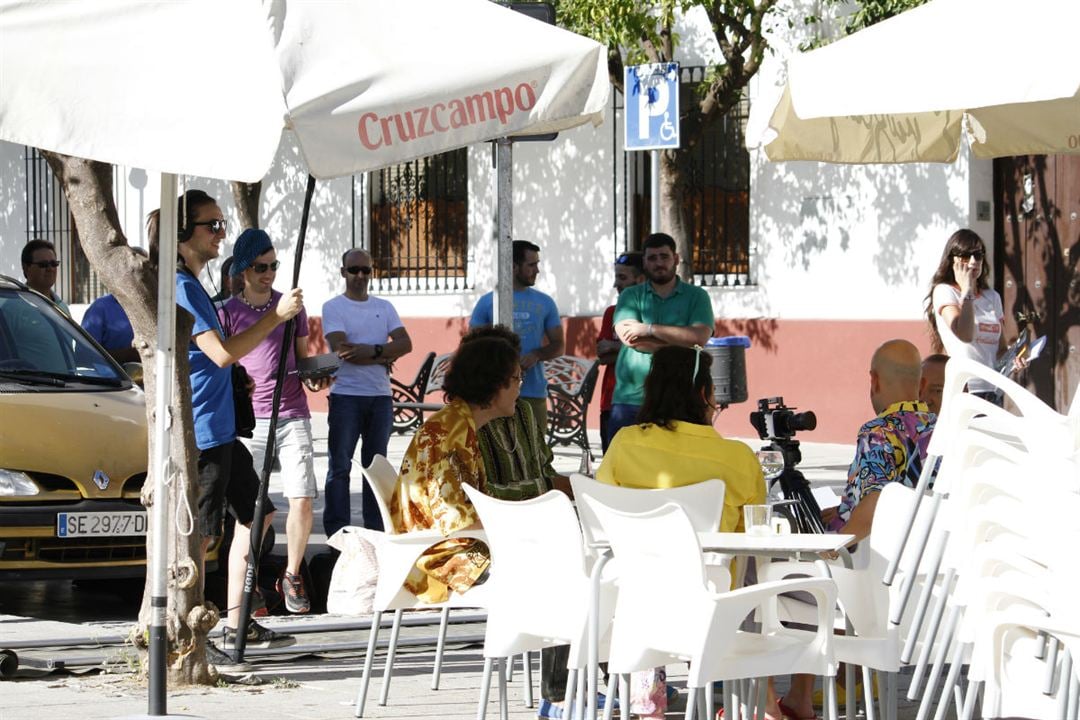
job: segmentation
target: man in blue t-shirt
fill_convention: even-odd
[[[560,356],[564,350],[564,335],[556,304],[550,296],[533,288],[539,272],[539,246],[527,241],[513,241],[513,330],[521,339],[521,367],[525,370],[519,397],[529,403],[542,435],[547,435],[547,385],[544,373],[544,361]],[[493,324],[493,291],[479,298],[470,319],[470,328]]]
[[[210,260],[218,257],[227,226],[222,211],[214,199],[201,190],[190,190],[178,199],[178,215],[181,224],[177,247],[180,261],[176,276],[176,305],[190,313],[194,320],[188,351],[195,439],[198,450],[198,513],[204,555],[213,540],[223,534],[226,509],[237,519],[228,559],[227,600],[228,613],[222,639],[226,652],[235,648],[248,553],[251,546],[251,526],[260,482],[250,454],[236,438],[231,366],[254,349],[277,327],[302,310],[302,294],[298,288],[283,296],[271,313],[267,311],[254,326],[226,338],[212,300],[197,278]],[[278,647],[295,643],[295,638],[274,632],[252,621],[248,623],[247,648]],[[158,210],[151,214],[151,248],[158,247]],[[263,502],[268,509],[263,530],[272,520],[273,505],[267,497]],[[211,662],[220,663],[223,659],[208,649]]]

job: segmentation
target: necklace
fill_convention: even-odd
[[[506,424],[510,426],[507,433],[510,441],[510,447],[507,447],[507,443],[503,440],[500,430],[498,426],[492,426],[492,437],[501,450],[511,456],[516,454],[518,447],[518,439],[515,424],[515,418],[512,417],[508,423],[499,423],[499,425]]]
[[[265,312],[269,309],[273,299],[272,295],[266,303],[261,306],[255,306],[247,299],[245,293],[241,292],[238,296],[243,304],[256,312],[261,313]]]

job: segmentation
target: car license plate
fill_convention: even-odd
[[[122,511],[114,512],[57,513],[56,536],[64,538],[77,537],[131,536],[145,535],[147,531],[147,513],[143,511]]]

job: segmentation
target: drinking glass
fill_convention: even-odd
[[[772,521],[772,507],[768,505],[743,505],[744,517],[744,527],[747,534],[759,536],[773,534]]]

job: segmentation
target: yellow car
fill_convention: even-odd
[[[139,500],[147,469],[147,430],[144,395],[121,368],[79,326],[45,298],[12,279],[0,275],[0,580],[139,576],[145,571],[147,514]]]

